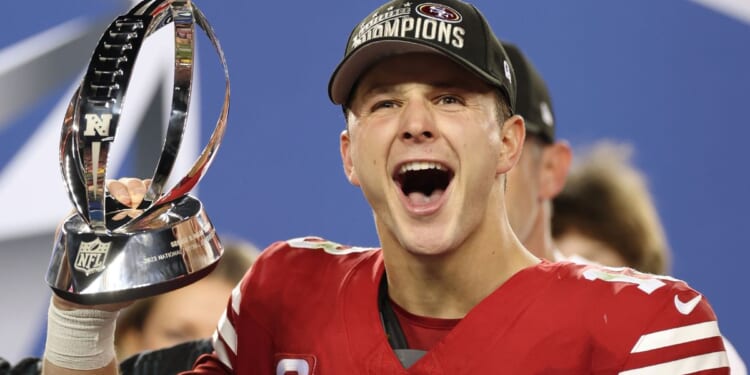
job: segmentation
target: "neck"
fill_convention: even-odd
[[[551,206],[549,202],[545,202],[540,209],[534,221],[532,229],[523,241],[523,245],[537,257],[551,261],[555,260],[554,254],[555,246],[551,232]]]
[[[485,230],[479,229],[477,235],[472,235],[457,248],[438,255],[414,254],[401,247],[394,238],[381,236],[390,296],[398,305],[413,314],[421,316],[450,319],[462,318],[475,306],[521,269],[537,264],[539,260],[527,251],[513,233],[506,221],[505,222],[494,230]]]

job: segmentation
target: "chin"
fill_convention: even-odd
[[[396,244],[409,254],[423,256],[447,254],[460,245],[466,238],[462,234],[461,226],[455,221],[452,216],[443,211],[442,215],[437,215],[427,218],[417,218],[406,215],[388,215],[386,220],[381,221],[376,219],[377,226],[388,242]]]
[[[437,233],[433,230],[423,235],[419,235],[413,232],[405,238],[401,238],[399,242],[400,242],[405,250],[413,255],[426,256],[437,256],[445,254],[457,247],[457,241],[452,241],[444,236],[445,232]]]

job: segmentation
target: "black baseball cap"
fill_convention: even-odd
[[[516,113],[521,115],[525,120],[527,132],[540,137],[545,141],[552,143],[555,139],[555,119],[548,87],[533,64],[515,44],[504,41],[502,43],[516,73],[517,85]]]
[[[502,45],[493,32],[484,16],[471,4],[458,0],[416,1],[409,0],[397,0],[387,2],[369,15],[356,26],[350,35],[343,59],[334,72],[329,83],[329,96],[333,103],[345,105],[362,74],[382,59],[395,55],[416,52],[427,52],[440,54],[448,57],[497,88],[505,95],[511,108],[515,113],[516,84],[512,65]]]

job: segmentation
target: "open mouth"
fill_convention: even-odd
[[[393,178],[403,193],[413,205],[427,204],[438,199],[448,187],[451,181],[454,176],[454,172],[448,167],[440,163],[434,162],[410,162],[402,165],[396,172]]]

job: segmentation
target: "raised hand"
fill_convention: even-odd
[[[127,177],[116,180],[107,180],[107,186],[108,192],[113,198],[128,208],[116,213],[113,217],[113,220],[121,220],[127,217],[135,217],[143,211],[137,208],[141,205],[151,183],[151,179],[140,179]]]

